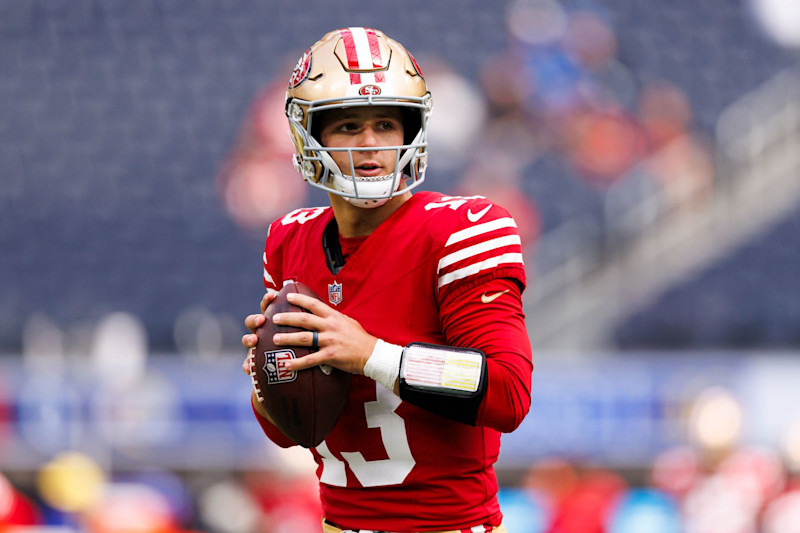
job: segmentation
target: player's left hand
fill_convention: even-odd
[[[318,351],[286,363],[286,369],[296,371],[322,364],[326,364],[344,371],[356,374],[363,374],[363,369],[375,346],[378,339],[365,331],[359,322],[336,310],[315,298],[298,293],[290,293],[287,297],[291,303],[308,310],[310,313],[298,312],[279,313],[272,317],[275,324],[298,327],[309,331],[275,334],[273,341],[275,345],[290,346],[313,346],[313,331],[318,332]]]

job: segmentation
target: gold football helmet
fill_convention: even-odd
[[[419,67],[409,52],[399,43],[389,38],[381,32],[370,28],[352,27],[330,32],[303,54],[296,65],[289,81],[286,100],[286,111],[296,152],[293,158],[294,166],[311,185],[346,198],[355,205],[362,207],[378,207],[392,197],[422,184],[427,164],[427,122],[431,109],[432,100]],[[320,113],[328,110],[354,106],[398,106],[403,111],[404,145],[380,148],[396,152],[394,173],[385,176],[369,177],[356,176],[351,152],[376,149],[355,147],[327,148],[321,145],[317,134]],[[340,169],[329,154],[333,151],[347,151],[351,164],[349,169]]]

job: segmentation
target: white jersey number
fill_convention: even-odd
[[[468,200],[475,199],[483,199],[483,196],[472,196],[468,197],[456,196],[443,196],[440,202],[431,202],[425,205],[424,209],[428,211],[432,209],[442,208],[446,207],[452,210],[456,210],[465,204]]]
[[[326,208],[320,207],[314,208],[302,208],[293,211],[284,216],[281,220],[281,224],[284,225],[295,223],[303,224],[308,221],[316,218],[325,212]]]
[[[315,449],[322,456],[323,466],[320,478],[320,482],[336,486],[346,486],[347,482],[345,467],[345,462],[363,487],[395,485],[402,483],[414,467],[415,462],[410,449],[403,419],[394,412],[401,402],[400,398],[376,383],[377,391],[377,399],[364,405],[368,428],[380,428],[382,440],[388,459],[367,461],[361,452],[341,452],[344,462],[333,455],[324,441]]]

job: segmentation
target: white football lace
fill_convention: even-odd
[[[259,402],[263,403],[263,398],[261,394],[261,390],[258,385],[256,377],[255,364],[255,355],[254,350],[255,349],[251,348],[248,355],[250,368],[250,375],[253,387],[254,392]]]

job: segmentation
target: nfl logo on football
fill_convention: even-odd
[[[268,384],[284,383],[296,380],[296,372],[289,370],[285,368],[285,362],[295,358],[295,353],[291,350],[279,350],[277,351],[265,352],[265,359],[264,370],[268,378]]]
[[[334,305],[338,305],[342,300],[342,284],[335,281],[333,284],[328,284],[329,302]]]

